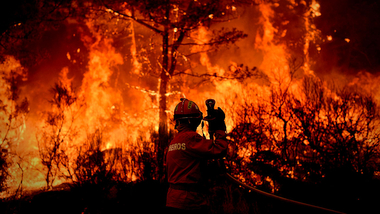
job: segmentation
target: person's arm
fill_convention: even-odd
[[[189,146],[190,151],[192,151],[203,156],[207,156],[204,158],[217,158],[225,156],[227,152],[228,142],[226,139],[226,131],[225,118],[225,114],[219,106],[217,110],[213,109],[211,113],[212,117],[209,117],[207,120],[209,124],[209,133],[215,136],[215,140],[210,139],[210,140],[206,139],[198,134],[194,135],[192,140],[190,141]]]
[[[222,156],[226,154],[228,143],[226,139],[226,135],[224,131],[218,129],[215,133],[215,141],[207,139],[203,137],[198,134],[194,135],[192,140],[188,143],[188,148],[186,148],[191,152],[201,156],[205,158],[214,158]]]

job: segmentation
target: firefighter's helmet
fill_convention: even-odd
[[[176,105],[174,112],[174,120],[187,119],[203,119],[203,115],[196,103],[185,98],[181,98],[181,102]]]

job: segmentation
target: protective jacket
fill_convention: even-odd
[[[166,159],[168,180],[170,185],[167,196],[166,206],[182,209],[197,209],[207,204],[202,192],[204,189],[203,185],[205,177],[205,172],[204,172],[208,159],[218,158],[226,154],[227,148],[226,132],[218,129],[215,133],[215,142],[214,142],[203,137],[196,132],[187,127],[180,127],[178,133],[169,145]]]

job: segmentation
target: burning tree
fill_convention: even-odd
[[[32,2],[20,1],[25,3],[14,7],[13,21],[9,19],[1,29],[2,34],[0,40],[2,54],[6,53],[14,55],[21,59],[23,64],[33,67],[50,56],[49,50],[44,49],[45,41],[41,40],[45,33],[51,31],[59,31],[62,26],[74,25],[79,29],[67,36],[79,35],[83,46],[75,47],[75,51],[64,52],[63,57],[74,64],[76,59],[79,72],[85,72],[84,69],[95,70],[93,66],[99,65],[96,71],[83,77],[80,96],[93,98],[100,95],[91,90],[95,88],[105,89],[102,94],[123,91],[119,88],[112,90],[108,81],[112,74],[112,69],[123,63],[122,54],[127,55],[121,48],[115,52],[113,47],[109,49],[109,55],[102,55],[105,46],[116,46],[115,40],[124,42],[131,38],[136,47],[131,54],[136,63],[144,66],[137,68],[137,73],[153,76],[156,91],[145,90],[155,97],[152,106],[157,112],[159,118],[157,148],[159,163],[159,174],[163,175],[163,153],[168,140],[168,105],[171,101],[169,95],[176,90],[181,90],[181,83],[173,82],[186,77],[199,77],[204,79],[215,78],[224,78],[223,73],[201,73],[193,72],[194,63],[191,62],[197,54],[215,51],[219,48],[234,43],[247,35],[238,29],[217,28],[219,23],[226,22],[239,16],[237,8],[242,5],[256,4],[254,1],[127,1],[66,1],[62,2],[39,0]],[[73,105],[69,99],[66,105],[64,99],[74,98],[77,94],[61,94],[63,101],[52,100],[52,110],[46,111],[43,129],[38,134],[39,153],[44,167],[47,171],[46,181],[49,188],[56,176],[60,174],[58,168],[65,168],[65,152],[62,146],[74,141],[70,136],[75,134],[69,123],[73,123],[71,116],[67,115]],[[116,123],[125,125],[125,109],[120,107],[124,103],[121,94],[115,102],[113,97],[102,107],[111,108],[112,114],[107,120],[114,120],[106,125],[108,129],[113,129]],[[238,68],[230,72],[228,78],[243,78],[250,75],[250,71],[240,73]],[[147,31],[141,32],[141,27],[150,32],[150,41],[137,40]],[[69,92],[68,88],[55,86],[54,93]],[[90,105],[88,113],[96,109],[95,98]],[[118,55],[113,59],[99,63],[103,58],[108,58],[111,54]],[[133,35],[137,28],[132,23],[137,24],[141,33],[140,37]],[[74,54],[81,55],[82,60],[79,64],[77,58],[73,60]],[[101,120],[103,115],[92,117],[90,121]],[[30,11],[30,13],[20,14],[16,11]],[[119,20],[119,25],[108,20]],[[134,87],[143,90],[146,85]],[[87,55],[86,51],[98,53]],[[97,78],[103,74],[108,77],[103,78]],[[58,43],[54,41],[52,46],[56,47]],[[109,108],[103,111],[108,113]],[[121,31],[115,33],[115,29]]]
[[[380,120],[379,109],[373,97],[365,92],[349,87],[338,89],[329,88],[320,80],[314,77],[304,77],[302,81],[302,91],[294,92],[288,86],[287,90],[272,90],[270,97],[262,102],[246,102],[238,112],[238,122],[231,134],[237,153],[231,160],[232,172],[247,182],[272,191],[281,191],[281,187],[286,188],[290,180],[304,183],[319,184],[321,189],[326,188],[330,185],[329,190],[341,195],[344,200],[354,200],[354,193],[342,193],[345,186],[350,185],[355,187],[373,178],[378,169],[380,138],[380,133],[378,129]]]
[[[5,190],[6,186],[5,182],[9,174],[8,168],[12,162],[11,158],[17,156],[17,153],[13,150],[10,149],[17,144],[21,134],[23,132],[27,113],[29,112],[29,107],[27,98],[21,101],[19,99],[20,90],[16,83],[23,77],[23,70],[19,63],[12,57],[7,57],[0,65],[0,75],[1,79],[0,90],[0,162],[0,192]],[[17,163],[19,167],[20,162]]]
[[[177,68],[178,64],[184,65],[189,53],[188,51],[191,46],[203,46],[208,47],[201,51],[208,51],[215,50],[218,46],[230,44],[246,36],[243,32],[236,29],[229,30],[223,29],[214,32],[214,37],[209,39],[209,41],[196,41],[196,39],[191,37],[193,32],[202,27],[209,27],[212,23],[225,22],[230,20],[236,17],[236,6],[243,3],[251,3],[253,2],[233,1],[172,1],[168,0],[158,1],[129,1],[122,3],[111,1],[103,1],[104,9],[108,12],[112,13],[119,18],[125,19],[129,21],[132,20],[154,32],[156,36],[161,36],[162,40],[161,48],[162,52],[157,63],[161,69],[153,72],[158,72],[160,77],[159,93],[160,125],[161,129],[160,133],[165,133],[167,124],[167,100],[168,86],[171,77],[181,72]]]
[[[58,83],[52,89],[53,99],[50,100],[52,107],[51,111],[46,112],[46,116],[45,125],[37,136],[39,152],[42,164],[46,167],[47,172],[45,177],[47,188],[51,188],[55,179],[62,174],[65,168],[67,173],[71,178],[72,176],[69,157],[67,156],[67,152],[70,148],[71,144],[75,138],[77,131],[74,122],[79,112],[80,107],[78,103],[78,99],[70,86],[67,86],[62,83]]]
[[[199,101],[214,96],[228,115],[227,122],[228,130],[233,129],[231,136],[238,152],[232,159],[231,166],[234,174],[253,184],[267,186],[268,190],[277,190],[288,178],[316,183],[332,174],[333,170],[339,168],[348,174],[373,176],[378,159],[377,107],[373,97],[359,91],[329,89],[322,84],[311,69],[318,63],[311,60],[330,43],[322,37],[313,22],[320,16],[318,1],[276,1],[272,4],[261,4],[253,9],[257,14],[237,24],[259,21],[252,27],[254,44],[247,46],[242,56],[262,63],[258,69],[267,76],[264,81],[249,78],[256,71],[230,61],[230,57],[219,57],[225,62],[232,64],[227,71],[220,69],[210,52],[217,51],[246,37],[245,33],[235,28],[228,29],[225,22],[239,17],[240,6],[256,3],[252,1],[185,0],[181,1],[126,0],[57,1],[37,0],[19,7],[31,11],[0,29],[2,34],[0,38],[1,53],[13,54],[26,65],[31,65],[31,76],[41,74],[51,79],[63,67],[68,66],[67,74],[80,89],[74,93],[65,83],[54,86],[50,109],[32,109],[37,112],[45,110],[43,125],[37,136],[41,161],[46,173],[45,179],[48,189],[59,176],[75,182],[98,182],[96,177],[129,182],[136,179],[159,179],[163,174],[163,153],[168,140],[169,109],[180,95],[199,95]],[[299,57],[301,64],[289,69],[286,62],[291,55]],[[3,124],[9,124],[6,118],[19,121],[11,130],[21,124],[22,115],[8,117],[8,111]],[[76,113],[78,97],[84,98],[83,114]],[[308,76],[303,80],[294,78],[288,70],[294,70]],[[346,45],[352,46],[359,38],[344,41],[345,34],[340,36]],[[46,66],[37,67],[44,60],[49,61],[55,57],[60,58]],[[1,110],[8,108],[2,96]],[[28,103],[15,101],[21,109]],[[33,120],[33,126],[43,119]],[[46,88],[54,81],[46,81]],[[37,97],[43,97],[41,88]],[[30,99],[37,102],[44,98]],[[5,85],[13,85],[8,80]]]
[[[196,35],[198,31],[203,28],[208,28],[215,23],[226,22],[237,17],[236,7],[245,4],[254,4],[254,1],[219,1],[215,0],[197,1],[190,0],[178,1],[165,0],[161,1],[152,0],[138,1],[133,0],[122,2],[109,0],[97,2],[101,10],[112,15],[118,19],[122,19],[128,22],[132,21],[144,27],[154,33],[155,36],[161,38],[161,43],[159,47],[161,51],[149,62],[151,75],[157,76],[159,80],[158,93],[159,125],[159,131],[158,156],[161,167],[163,152],[168,142],[167,114],[168,96],[171,92],[169,85],[174,76],[179,75],[195,75],[184,71],[188,70],[187,66],[191,55],[202,52],[207,52],[216,50],[221,46],[231,44],[247,36],[243,32],[234,28],[230,29],[222,28],[214,31],[211,37],[203,41],[197,40]],[[192,47],[198,47],[196,52],[191,52]],[[161,168],[160,174],[164,173]]]

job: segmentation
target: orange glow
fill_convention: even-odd
[[[64,52],[63,57],[67,61],[78,64],[75,60],[75,54],[84,55],[88,52],[88,63],[85,70],[77,73],[69,66],[56,67],[57,73],[52,80],[42,78],[38,81],[47,82],[44,89],[35,88],[22,94],[31,98],[40,96],[47,100],[56,95],[49,94],[46,86],[52,86],[51,82],[58,82],[67,89],[69,94],[77,98],[74,104],[62,110],[57,107],[52,107],[48,102],[35,104],[34,114],[29,119],[25,114],[17,118],[18,128],[9,133],[10,145],[0,142],[0,147],[17,155],[12,156],[11,177],[7,182],[11,192],[17,188],[21,180],[24,189],[34,189],[46,187],[45,176],[46,168],[42,165],[37,142],[42,139],[42,130],[47,130],[46,116],[48,112],[55,112],[63,111],[62,133],[69,137],[63,140],[61,149],[68,155],[68,163],[73,164],[78,155],[78,151],[85,143],[89,135],[101,130],[104,134],[101,150],[121,149],[123,151],[139,151],[143,148],[154,151],[154,142],[151,142],[151,132],[158,131],[158,94],[157,89],[160,81],[156,74],[157,68],[147,75],[150,68],[148,56],[159,62],[162,56],[142,55],[139,51],[144,48],[139,46],[139,42],[150,43],[148,33],[144,32],[143,36],[139,35],[139,25],[129,19],[123,28],[127,29],[125,41],[117,43],[113,33],[107,36],[101,33],[95,19],[85,22],[89,32],[79,35],[85,48],[73,47],[71,52]],[[240,49],[218,55],[213,52],[207,52],[208,47],[202,46],[212,40],[212,28],[203,25],[185,36],[193,38],[194,46],[185,46],[186,51],[199,54],[195,58],[177,55],[190,65],[184,72],[199,75],[207,75],[207,80],[202,84],[193,84],[192,79],[179,75],[171,77],[181,83],[176,85],[169,83],[167,107],[168,116],[172,119],[174,108],[178,102],[178,97],[186,97],[196,102],[206,117],[205,100],[211,98],[216,99],[216,107],[221,107],[226,113],[227,132],[231,132],[240,121],[236,121],[238,111],[246,102],[255,107],[262,105],[265,111],[280,114],[266,105],[275,96],[291,95],[304,105],[306,95],[300,86],[304,77],[318,78],[312,69],[313,61],[309,53],[311,48],[321,51],[318,40],[324,40],[313,22],[313,18],[321,16],[319,2],[313,0],[309,8],[303,12],[304,19],[300,28],[304,29],[298,54],[302,56],[302,65],[295,72],[289,61],[293,53],[285,42],[279,42],[276,38],[278,32],[272,19],[277,15],[272,7],[280,7],[279,3],[263,3],[256,7],[260,14],[255,31],[250,36],[254,42],[237,44],[256,50],[255,54],[249,53],[239,53]],[[240,54],[251,61],[259,62],[256,66],[264,78],[253,77],[244,79],[218,78],[243,72],[239,66],[240,61],[232,60],[233,54]],[[359,76],[351,81],[350,86],[367,86],[363,89],[375,96],[376,101],[380,102],[379,78],[363,71]],[[271,133],[267,132],[261,135],[273,135],[276,140],[296,138],[300,135],[289,126],[284,130],[284,121],[267,117],[261,119],[272,124],[275,131]],[[9,78],[12,72],[23,80],[27,79],[26,71],[22,67],[19,61],[9,55],[0,67],[1,72],[0,76]],[[8,112],[15,111],[15,103],[7,98],[7,91],[10,86],[8,82],[0,81],[0,97]],[[236,151],[237,155],[248,163],[251,155],[257,153],[258,149],[253,144]],[[249,176],[257,186],[267,181],[274,192],[278,190],[270,176],[262,178],[253,172]],[[125,174],[126,180],[131,181],[139,179],[138,174],[129,169]],[[280,153],[278,145],[262,145],[262,151],[274,151]],[[322,85],[326,90],[326,96],[338,101],[342,99]],[[122,24],[119,18],[116,23],[111,23],[106,19],[100,21],[114,28]],[[284,105],[282,113],[283,118],[288,119],[293,116]],[[124,53],[115,46],[128,41]],[[287,177],[296,178],[295,169],[288,169]],[[182,30],[178,27],[173,29],[171,40]],[[326,112],[319,112],[319,117],[327,123]],[[53,186],[68,181],[57,177]],[[304,146],[308,146],[312,143],[306,139],[299,142]],[[0,130],[7,130],[6,122],[1,121]],[[227,10],[238,11],[236,6],[226,6]],[[296,1],[289,1],[293,4],[287,9],[294,9],[297,5]],[[108,9],[109,14],[119,16],[121,14]],[[216,14],[208,14],[208,19],[216,19]],[[349,116],[358,117],[355,112],[347,112]],[[242,175],[236,175],[243,181],[248,179]],[[46,75],[51,71],[45,68],[41,68]],[[285,30],[280,37],[285,37],[289,31]],[[3,140],[6,133],[2,131],[0,136]],[[327,36],[327,41],[332,41],[332,36]],[[118,170],[122,171],[123,166],[117,165]],[[1,111],[1,118],[8,117]],[[299,3],[307,6],[304,0]],[[283,103],[270,103],[278,106]],[[203,131],[207,133],[207,124]],[[351,39],[344,39],[348,44]],[[130,11],[124,13],[130,16]],[[198,132],[202,134],[199,127]]]
[[[311,6],[312,17],[317,17],[322,15],[319,10],[320,9],[320,5],[317,1],[316,3],[316,0],[313,0]]]

